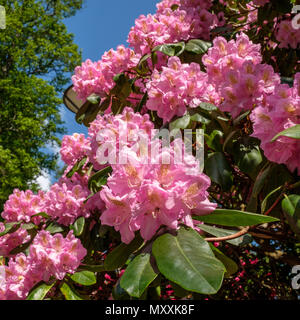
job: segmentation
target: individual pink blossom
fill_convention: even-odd
[[[92,94],[98,94],[101,98],[105,98],[109,93],[111,89],[115,86],[114,76],[120,73],[135,67],[139,63],[140,56],[136,54],[130,49],[121,45],[115,50],[112,49],[107,52],[105,52],[100,61],[93,62],[89,59],[82,63],[82,65],[75,68],[75,73],[72,77],[75,92],[76,92],[79,99],[85,100]]]
[[[300,44],[300,29],[297,29],[293,28],[291,20],[282,20],[278,26],[276,33],[276,39],[280,44],[279,43],[279,48],[288,48],[297,49],[297,48]]]
[[[63,161],[68,165],[73,165],[79,160],[86,156],[87,154],[90,150],[90,145],[89,140],[85,138],[84,134],[82,134],[74,133],[72,136],[68,135],[64,136],[62,140],[62,146],[61,144],[60,154]]]
[[[44,194],[41,190],[36,196],[31,190],[21,191],[18,189],[14,189],[13,194],[10,195],[9,198],[4,205],[4,210],[2,214],[2,218],[9,222],[14,222],[23,221],[27,223],[31,221],[37,224],[39,224],[41,220],[41,217],[37,217],[31,218],[35,215],[44,211]]]

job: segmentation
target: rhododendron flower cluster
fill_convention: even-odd
[[[294,87],[292,88],[285,84],[280,84],[276,86],[274,94],[267,97],[263,104],[259,105],[252,113],[251,118],[254,124],[253,127],[254,131],[253,136],[259,138],[261,141],[261,147],[269,160],[280,164],[286,164],[289,169],[293,171],[297,168],[300,173],[300,162],[299,160],[300,144],[299,140],[282,136],[278,138],[275,142],[271,142],[272,138],[280,132],[293,126],[300,124],[300,72],[295,77]]]
[[[109,149],[116,155],[115,162],[118,162],[117,155],[122,147],[126,147],[130,148],[136,144],[141,139],[141,135],[145,135],[144,139],[148,140],[151,135],[151,130],[154,129],[154,124],[149,119],[149,115],[147,114],[143,115],[136,113],[130,108],[126,107],[121,114],[114,116],[111,113],[103,116],[98,115],[96,119],[91,123],[88,131],[91,143],[91,150],[88,157],[96,169],[102,169],[105,165],[102,155],[99,151],[101,151],[100,147],[105,144],[107,150],[106,154],[109,160]],[[106,149],[102,151],[104,155]],[[115,160],[112,157],[111,160]]]
[[[297,49],[298,46],[300,46],[300,29],[297,29],[293,28],[291,20],[285,20],[281,21],[277,29],[276,34],[276,40],[280,42],[279,47],[280,48],[289,48]]]
[[[176,230],[181,222],[193,228],[192,213],[198,215],[207,214],[216,208],[216,204],[212,203],[208,200],[208,194],[206,190],[210,185],[210,179],[206,175],[199,172],[199,164],[193,156],[187,157],[184,162],[175,163],[175,149],[171,148],[163,148],[161,153],[154,159],[150,159],[146,164],[143,158],[137,156],[135,152],[125,151],[128,157],[129,163],[125,165],[113,165],[113,174],[108,178],[108,182],[101,192],[101,197],[105,203],[106,209],[101,216],[101,223],[112,226],[121,233],[122,242],[129,243],[134,237],[135,231],[140,230],[141,236],[146,240],[150,240],[158,229],[163,225]],[[165,159],[168,159],[167,164]]]
[[[207,75],[200,71],[200,65],[195,63],[187,64],[181,64],[179,57],[171,57],[168,62],[168,67],[162,67],[162,71],[161,73],[156,70],[153,72],[151,80],[147,84],[148,94],[149,98],[146,105],[148,109],[157,111],[158,116],[164,120],[164,122],[168,122],[175,116],[183,116],[187,110],[187,106],[194,108],[204,101],[214,103],[219,103],[219,96],[213,92],[213,87],[208,85],[207,80]]]
[[[206,10],[210,7],[211,3],[210,1],[164,1],[157,5],[158,10],[155,15],[148,14],[147,16],[141,15],[135,22],[135,26],[131,28],[128,38],[128,41],[131,47],[138,53],[143,54],[147,53],[156,46],[165,43],[172,43],[177,41],[186,40],[193,38],[201,38],[205,40],[209,40],[210,34],[210,29],[218,24],[218,17]],[[175,5],[175,10],[173,7]]]
[[[19,228],[19,229],[12,233],[5,234],[4,236],[0,237],[0,256],[6,257],[9,256],[11,251],[21,245],[29,241],[30,237],[27,231],[21,228]]]
[[[61,159],[68,165],[74,165],[77,160],[82,158],[85,157],[90,150],[90,144],[89,140],[85,138],[84,134],[81,134],[75,133],[71,136],[69,135],[65,135],[62,140],[62,143],[60,151]]]
[[[17,222],[21,221],[26,222],[33,222],[39,224],[41,220],[41,217],[33,217],[44,210],[44,194],[41,190],[36,196],[31,190],[21,191],[19,189],[15,189],[12,195],[10,195],[4,206],[4,210],[2,214],[2,218],[9,222]]]
[[[209,80],[215,87],[217,91],[220,95],[223,101],[218,107],[223,111],[230,112],[233,118],[237,116],[243,111],[250,110],[254,108],[257,104],[261,102],[264,96],[272,93],[276,84],[280,84],[280,78],[269,65],[261,64],[260,46],[252,43],[246,35],[242,33],[237,37],[236,41],[231,40],[228,43],[225,38],[219,37],[214,40],[214,45],[203,58],[203,62],[206,66]]]
[[[111,49],[103,54],[101,61],[93,62],[89,59],[82,63],[82,65],[75,68],[75,73],[72,77],[74,91],[76,92],[79,99],[86,100],[92,93],[97,94],[102,98],[106,97],[111,89],[116,85],[113,79],[115,75],[128,70],[134,67],[138,64],[140,57],[130,49],[126,48],[122,45],[119,45],[116,50]]]
[[[56,234],[52,236],[48,231],[40,231],[30,246],[28,257],[22,253],[9,260],[8,266],[5,266],[5,280],[1,281],[0,296],[0,300],[17,300],[26,298],[31,288],[40,281],[48,281],[52,277],[61,281],[67,273],[73,274],[79,266],[87,251],[82,245],[79,239],[76,239],[71,231],[65,238],[60,234]]]

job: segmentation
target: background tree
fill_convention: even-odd
[[[62,19],[73,16],[82,6],[83,0],[59,0],[51,1],[21,0],[17,1],[5,0],[0,3],[6,8],[6,29],[0,31],[0,210],[8,196],[14,188],[25,189],[29,187],[36,189],[35,178],[44,170],[53,171],[56,167],[56,155],[46,153],[41,149],[50,144],[60,144],[57,135],[64,132],[59,110],[61,92],[69,81],[70,77],[69,73],[73,71],[75,66],[81,62],[81,54],[76,44],[73,43],[73,35],[68,33]]]

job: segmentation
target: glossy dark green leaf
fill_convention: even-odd
[[[175,129],[185,129],[189,126],[190,120],[190,115],[188,114],[184,116],[180,118],[179,118],[174,121],[170,123],[169,128],[171,131]]]
[[[211,179],[215,183],[219,184],[224,191],[228,191],[231,187],[233,182],[233,177],[231,169],[223,153],[220,152],[210,153],[205,163],[205,170],[207,174]]]
[[[184,51],[185,47],[185,43],[183,42],[178,42],[180,43],[167,44],[159,45],[155,47],[152,51],[154,52],[159,51],[169,56],[179,56]]]
[[[275,136],[274,137],[271,141],[272,142],[273,142],[279,138],[279,137],[283,136],[295,139],[300,139],[300,124],[298,124],[294,126],[282,131]]]
[[[190,52],[196,54],[203,54],[207,52],[208,50],[212,45],[212,43],[208,42],[198,39],[192,39],[187,42],[185,46],[185,51]]]
[[[225,268],[223,264],[217,259],[215,257],[209,245],[197,232],[192,229],[180,228],[177,235],[165,234],[156,239],[153,244],[152,251],[156,259],[157,266],[162,274],[168,279],[179,285],[186,290],[204,294],[213,294],[217,292],[222,284]]]
[[[122,243],[116,248],[113,251],[108,254],[104,262],[104,267],[106,271],[113,271],[123,266],[126,262],[131,254],[139,248],[143,243],[143,239],[138,235],[132,240],[130,244],[126,245],[127,244]]]
[[[75,289],[70,286],[66,283],[63,283],[60,289],[60,290],[64,296],[66,300],[83,300],[83,299],[75,290]]]
[[[298,236],[299,238],[300,234],[300,196],[293,194],[295,195],[290,195],[285,197],[281,203],[284,214],[291,228]]]
[[[94,193],[96,193],[101,190],[102,186],[106,184],[109,175],[112,171],[112,168],[109,166],[101,170],[96,173],[91,177],[90,178],[88,182],[88,188]]]
[[[224,133],[221,131],[217,130],[213,130],[211,134],[209,135],[205,135],[206,138],[205,141],[208,147],[215,151],[222,151],[223,147],[222,146],[222,140]]]
[[[27,300],[43,300],[47,294],[54,285],[55,283],[50,284],[42,283],[33,288],[26,299]]]
[[[197,113],[195,114],[194,114],[190,116],[190,120],[195,122],[199,122],[203,124],[208,124],[212,121],[208,119],[198,113]]]
[[[58,224],[54,222],[52,222],[45,230],[51,233],[52,234],[59,233],[64,231],[64,228]]]
[[[226,269],[225,278],[229,277],[234,274],[238,271],[238,266],[232,259],[227,256],[217,248],[215,247],[211,244],[211,247],[217,259],[218,259],[222,262]]]
[[[214,111],[218,109],[216,106],[210,103],[203,102],[201,103],[200,103],[199,107],[204,110],[209,111]]]
[[[88,101],[93,104],[99,104],[101,100],[100,96],[99,96],[96,94],[92,94],[87,98],[87,102]]]
[[[150,253],[142,253],[133,259],[127,267],[123,275],[122,275],[120,283],[121,287],[127,291],[129,295],[138,298],[142,297],[141,296],[152,281],[157,277],[157,273],[153,269],[150,263]]]
[[[80,271],[78,272],[77,272],[71,276],[71,279],[75,282],[82,285],[86,286],[95,285],[97,281],[94,272],[88,271]]]
[[[278,219],[273,217],[241,211],[237,210],[225,209],[216,209],[215,211],[207,215],[199,216],[193,216],[193,220],[194,219],[205,222],[206,223],[219,225],[224,226],[250,226],[262,224],[266,223],[279,221]]]
[[[73,225],[70,226],[70,229],[73,230],[75,236],[80,236],[83,232],[85,224],[85,218],[83,217],[78,218],[76,221],[75,221]]]
[[[12,233],[18,230],[20,226],[21,222],[13,222],[9,223],[5,223],[4,226],[5,226],[5,230],[4,231],[0,233],[0,237],[5,235],[9,233]]]
[[[73,167],[66,175],[67,178],[71,178],[75,173],[82,169],[85,164],[87,160],[87,157],[84,157],[84,158],[76,162],[76,163]]]

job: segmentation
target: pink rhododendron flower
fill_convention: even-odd
[[[102,98],[106,97],[111,89],[116,85],[113,79],[115,75],[128,70],[136,66],[139,62],[140,56],[136,54],[130,49],[126,48],[122,45],[118,46],[116,51],[112,49],[107,52],[105,52],[100,61],[93,62],[89,59],[82,63],[82,65],[75,68],[75,73],[72,77],[75,92],[77,93],[79,99],[86,100],[92,93],[98,94]]]
[[[87,252],[79,240],[75,238],[71,231],[65,238],[60,234],[56,234],[52,236],[48,231],[40,231],[30,246],[28,257],[22,252],[9,260],[8,266],[4,266],[5,270],[5,276],[0,283],[0,300],[24,300],[33,286],[41,281],[48,281],[52,276],[59,280],[63,279],[67,273],[74,274]]]
[[[213,85],[223,101],[218,107],[223,111],[230,112],[233,118],[239,115],[242,111],[251,110],[264,99],[264,96],[272,93],[276,85],[280,84],[280,79],[279,75],[275,73],[272,67],[261,63],[260,46],[252,43],[246,35],[242,33],[237,37],[236,41],[232,40],[228,42],[223,38],[219,37],[214,40],[214,45],[203,58],[203,62],[207,68],[208,80]]]
[[[2,214],[2,218],[9,222],[14,222],[23,221],[27,223],[31,221],[37,224],[39,224],[41,220],[41,217],[36,217],[32,218],[32,216],[44,211],[44,194],[41,190],[36,196],[31,190],[22,191],[15,189],[12,195],[10,195],[4,206],[4,210]]]
[[[155,46],[166,43],[172,43],[193,38],[201,38],[208,41],[210,37],[210,29],[218,25],[218,17],[206,10],[211,5],[210,1],[164,1],[156,6],[158,9],[155,15],[148,14],[147,16],[141,15],[135,22],[135,26],[131,28],[128,38],[128,41],[131,47],[134,48],[135,52],[142,54],[149,53]],[[179,6],[174,9],[170,8],[174,5]]]
[[[86,156],[87,154],[90,150],[90,145],[89,140],[85,138],[84,134],[81,134],[75,133],[71,136],[67,135],[63,137],[60,152],[61,157],[64,162],[68,165],[73,165],[79,160]]]
[[[300,151],[300,144],[299,140],[294,139],[282,136],[278,138],[275,142],[271,142],[272,138],[277,134],[282,131],[298,124],[300,124],[300,94],[299,85],[300,73],[298,73],[295,78],[294,88],[289,88],[289,86],[284,84],[280,84],[276,86],[274,94],[267,96],[265,100],[262,104],[255,108],[251,116],[251,119],[254,123],[253,127],[254,131],[253,136],[261,140],[261,147],[264,151],[265,156],[271,161],[281,164],[281,163],[286,164],[289,169],[293,171],[297,168],[299,173],[300,169],[299,153]]]
[[[176,163],[175,158],[175,152],[173,148],[166,148],[154,159],[150,159],[145,165],[143,159],[127,149],[127,155],[130,162],[126,165],[113,165],[113,173],[108,179],[107,187],[106,185],[100,193],[102,198],[106,205],[106,209],[100,217],[102,224],[113,226],[120,233],[123,242],[128,243],[134,238],[134,232],[140,230],[141,236],[146,240],[150,240],[154,235],[160,226],[164,225],[172,229],[176,229],[181,222],[193,228],[192,214],[207,214],[216,208],[216,204],[209,202],[208,197],[207,189],[210,185],[210,179],[204,174],[199,171],[199,163],[191,156],[182,163]],[[170,158],[170,164],[164,164],[163,158]]]
[[[281,21],[277,29],[276,35],[276,39],[279,43],[280,41],[279,48],[288,48],[297,49],[297,48],[300,44],[300,29],[297,29],[293,28],[291,20],[284,20],[282,21]]]
[[[99,115],[97,117],[90,125],[89,130],[89,136],[91,140],[91,150],[89,156],[90,161],[93,163],[95,169],[100,169],[106,166],[104,162],[99,148],[105,144],[106,148],[102,151],[108,156],[109,152],[115,153],[116,157],[115,160],[118,161],[117,156],[121,147],[133,147],[144,135],[144,139],[148,140],[151,134],[151,131],[154,127],[153,123],[149,120],[149,115],[143,115],[136,113],[130,108],[126,107],[121,114],[115,116],[108,114],[103,116]],[[105,152],[107,147],[107,152]]]
[[[65,239],[62,234],[58,233],[52,236],[48,231],[41,231],[35,238],[30,248],[29,258],[31,263],[35,269],[34,272],[40,272],[43,280],[48,281],[52,275],[61,281],[67,273],[73,274],[76,270],[85,256],[87,251],[82,245],[79,239],[75,238],[71,230]]]
[[[5,256],[3,257],[9,256],[10,252],[17,247],[29,241],[30,237],[27,231],[21,228],[18,229],[18,230],[12,233],[8,233],[0,238],[0,256]]]
[[[171,57],[168,62],[168,67],[162,67],[162,72],[160,73],[156,70],[153,72],[151,80],[147,84],[149,98],[146,105],[148,109],[157,111],[158,116],[162,118],[164,122],[168,122],[175,116],[183,116],[186,112],[188,106],[195,109],[201,102],[205,101],[214,103],[218,103],[218,97],[215,92],[210,91],[214,89],[207,84],[207,77],[205,73],[201,72],[199,64],[194,63],[188,64],[181,64],[179,57]]]

